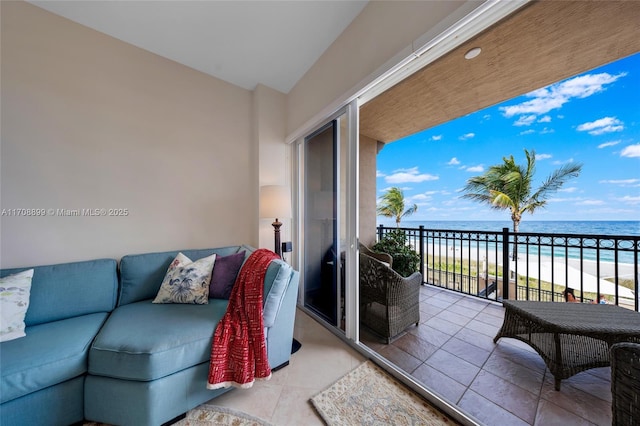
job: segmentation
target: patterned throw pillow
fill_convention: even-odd
[[[34,269],[30,269],[19,273],[2,278],[0,278],[0,342],[12,340],[25,336],[25,325],[24,321],[29,304],[30,291]]]
[[[238,253],[222,257],[218,257],[215,262],[209,289],[209,297],[214,298],[229,299],[231,292],[240,269],[244,262],[245,258],[245,250]]]
[[[208,304],[209,285],[211,278],[213,266],[216,258],[215,254],[198,260],[194,262],[182,253],[179,253],[169,267],[156,297],[152,303]]]

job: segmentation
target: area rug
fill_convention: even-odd
[[[312,398],[311,402],[325,422],[330,426],[347,425],[424,425],[429,426],[452,425],[457,423],[424,400],[370,361],[367,361]]]
[[[174,426],[271,426],[268,422],[241,412],[224,407],[210,406],[193,409],[188,412],[185,418],[175,423]]]
[[[205,405],[198,408],[193,409],[188,412],[184,418],[172,424],[172,426],[272,426],[271,424],[263,420],[229,408],[209,405]],[[85,422],[82,426],[111,426],[106,424],[94,422]]]

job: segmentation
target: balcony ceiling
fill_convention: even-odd
[[[379,141],[390,142],[512,98],[640,51],[640,2],[630,1],[544,1],[532,3],[386,91],[360,108],[360,133]],[[463,59],[465,52],[476,46],[482,47],[482,54],[470,60]]]

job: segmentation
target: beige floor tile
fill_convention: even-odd
[[[276,410],[270,421],[275,425],[280,426],[297,426],[301,425],[310,426],[318,426],[325,425],[316,412],[309,399],[319,393],[306,388],[301,388],[290,386],[285,388],[280,396]]]

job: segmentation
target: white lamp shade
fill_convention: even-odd
[[[290,218],[292,214],[291,211],[291,202],[290,193],[287,187],[278,185],[268,185],[260,187],[260,208],[259,212],[261,218]]]

